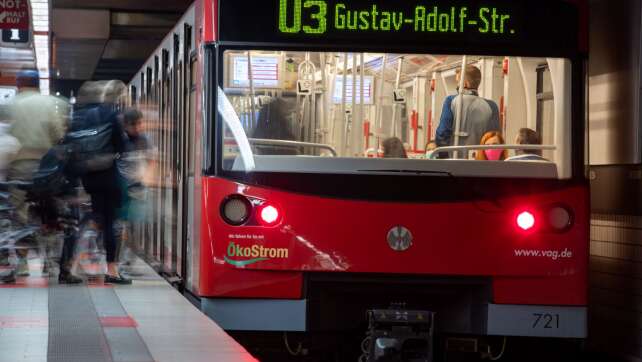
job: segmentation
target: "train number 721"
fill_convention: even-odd
[[[559,314],[539,313],[533,313],[534,321],[532,325],[533,329],[539,328],[548,329],[559,329]]]

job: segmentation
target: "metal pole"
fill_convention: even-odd
[[[254,123],[257,122],[255,115],[255,98],[254,100],[255,94],[253,80],[252,64],[251,51],[248,51],[247,55],[248,65],[248,77],[250,89],[250,101],[251,113],[250,111],[251,116],[250,129],[254,127]]]
[[[325,111],[327,104],[326,98],[327,94],[326,89],[327,91],[326,66],[326,56],[324,52],[320,53],[321,77],[321,90],[320,101],[322,105],[319,109],[319,122],[317,122],[317,128],[315,131],[315,142],[324,143],[324,133],[326,128]]]
[[[336,105],[334,102],[334,97],[336,90],[336,83],[338,68],[338,55],[331,53],[330,58],[332,62],[332,70],[330,79],[329,84],[330,88],[329,91],[330,96],[329,107],[329,113],[328,111],[327,116],[329,131],[329,144],[335,145],[335,141],[336,115]]]
[[[310,53],[306,51],[305,59],[306,57],[306,69],[307,77],[311,79],[311,86],[310,93],[307,98],[308,108],[308,121],[306,127],[306,136],[304,140],[310,142],[312,139],[315,126],[314,124],[315,110],[314,106],[315,106],[314,98],[315,96],[315,81],[316,79],[314,70],[310,68]]]
[[[347,119],[345,111],[346,111],[346,101],[347,79],[348,55],[348,53],[344,53],[343,62],[342,87],[342,92],[341,115],[341,119],[343,120],[344,130],[341,136],[342,137],[340,150],[343,151],[343,148],[347,142]]]
[[[351,108],[350,127],[348,127],[348,132],[349,136],[345,139],[347,140],[346,145],[348,149],[352,143],[350,141],[350,137],[353,137],[353,134],[358,134],[358,132],[354,132],[355,116],[356,106],[355,108],[356,102],[356,98],[357,94],[356,89],[357,89],[356,85],[357,77],[357,58],[355,52],[352,55],[352,65],[351,78],[352,82],[351,95]]]
[[[508,112],[509,108],[508,104],[510,96],[510,58],[506,57],[503,62],[504,86],[504,94],[503,109],[500,109],[500,115],[503,111],[503,124],[501,125],[503,134],[505,137],[507,130],[508,116]]]
[[[360,87],[359,85],[360,91],[359,110],[358,127],[359,127],[357,132],[359,135],[363,128],[363,124],[365,119],[364,114],[364,90],[365,66],[364,59],[365,61],[364,53],[360,53]],[[358,149],[362,148],[362,144],[360,140],[357,144]],[[362,140],[361,135],[356,139]]]
[[[455,118],[454,141],[453,145],[458,147],[459,141],[461,119],[463,111],[463,97],[464,93],[465,77],[465,73],[467,60],[467,56],[464,55],[462,58],[462,63],[461,68],[459,85],[458,94],[458,101]],[[453,156],[456,160],[458,158],[458,154],[456,151]]]
[[[430,88],[431,92],[431,106],[429,116],[429,120],[427,142],[430,142],[433,138],[433,134],[435,127],[433,127],[435,123],[436,96],[437,84],[437,72],[433,72],[432,77]],[[434,89],[432,88],[434,83]]]
[[[381,79],[379,82],[379,101],[377,104],[376,112],[377,122],[377,129],[374,131],[377,136],[376,154],[380,153],[379,152],[379,144],[380,138],[379,133],[383,126],[383,87],[386,80],[386,62],[388,62],[388,54],[384,54],[381,63]]]
[[[391,133],[393,137],[397,137],[397,108],[398,108],[397,104],[395,104],[393,99],[392,110],[392,131]],[[403,57],[399,57],[398,64],[395,84],[395,88],[394,91],[398,89],[400,85],[400,80],[403,63]]]
[[[316,135],[318,127],[317,106],[317,89],[316,69],[313,68],[312,72],[312,76],[311,109],[311,117],[309,137],[309,142],[316,142]],[[321,67],[323,65],[320,63]]]

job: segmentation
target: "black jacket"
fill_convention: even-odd
[[[124,152],[126,143],[122,126],[119,120],[119,114],[112,105],[104,104],[89,104],[82,106],[75,110],[71,124],[70,131],[77,131],[96,127],[107,123],[111,123],[112,129],[112,145],[115,153],[120,154]],[[82,183],[88,193],[111,192],[118,193],[118,188],[117,171],[115,163],[109,169],[88,173],[82,177]]]

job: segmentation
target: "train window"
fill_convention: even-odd
[[[131,89],[130,96],[130,105],[135,105],[137,102],[138,97],[137,94],[137,87],[132,85],[130,89]]]
[[[145,73],[143,72],[141,72],[140,77],[140,82],[141,98],[144,98],[146,94],[145,81]]]
[[[234,51],[224,52],[224,77],[219,85],[219,119],[224,123],[222,163],[224,171],[326,172],[333,173],[419,171],[474,176],[567,178],[571,176],[571,62],[565,59],[489,56],[273,51]]]
[[[146,69],[146,74],[145,78],[146,84],[146,89],[145,93],[148,98],[148,102],[152,100],[152,70],[149,66]]]

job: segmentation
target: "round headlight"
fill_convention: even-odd
[[[221,213],[224,220],[229,224],[236,226],[241,225],[246,222],[249,217],[251,208],[250,202],[244,197],[239,195],[229,196],[226,200],[224,200],[221,206]]]
[[[561,231],[568,229],[572,224],[572,216],[570,212],[565,208],[560,206],[556,206],[551,208],[549,212],[549,223],[552,228],[556,230]]]

